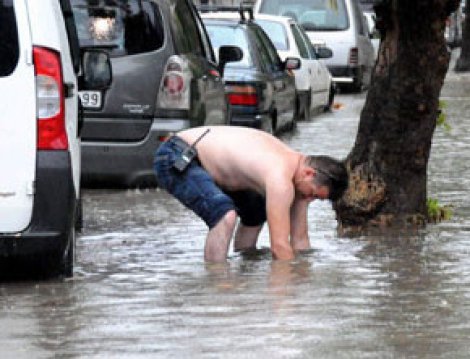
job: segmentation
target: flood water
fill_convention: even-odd
[[[243,258],[231,252],[227,265],[206,265],[203,260],[203,249],[206,230],[204,224],[164,192],[157,190],[84,190],[84,229],[78,240],[78,262],[73,279],[0,284],[0,358],[468,358],[470,351],[470,203],[468,196],[470,184],[470,77],[450,75],[442,93],[451,130],[436,129],[429,167],[429,196],[454,207],[451,220],[427,228],[414,235],[406,234],[383,237],[338,238],[335,217],[329,202],[312,203],[309,214],[309,230],[313,250],[290,263],[272,261],[268,253],[252,258]],[[282,137],[291,146],[303,152],[345,157],[352,147],[365,95],[344,94],[336,97],[342,108],[299,124],[297,132]],[[260,246],[269,246],[266,228],[260,238]]]

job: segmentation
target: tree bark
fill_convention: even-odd
[[[467,5],[470,5],[470,1],[466,0],[465,7],[465,17],[463,27],[461,50],[460,55],[456,62],[454,70],[457,72],[463,72],[470,71],[470,7]]]
[[[348,189],[343,197],[334,204],[340,232],[360,231],[397,225],[402,226],[406,224],[420,225],[425,223],[427,211],[427,168],[432,138],[437,123],[439,94],[448,68],[450,56],[444,37],[445,20],[458,6],[459,0],[383,0],[376,5],[377,27],[381,34],[381,41],[372,81],[361,116],[355,144],[345,161],[350,176]]]

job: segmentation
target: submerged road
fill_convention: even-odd
[[[313,203],[309,212],[311,252],[290,263],[272,261],[268,252],[253,258],[243,258],[232,253],[226,265],[206,265],[203,260],[203,249],[206,230],[204,224],[164,192],[157,189],[141,190],[84,190],[84,229],[78,240],[78,262],[73,280],[0,283],[0,358],[329,358],[467,358],[470,351],[470,199],[470,99],[462,89],[469,84],[463,76],[450,76],[442,93],[451,130],[437,129],[434,140],[429,169],[429,195],[454,208],[453,219],[438,225],[431,225],[414,236],[343,238],[337,237],[335,216],[328,202]],[[344,94],[337,97],[335,110],[299,123],[297,131],[281,136],[289,145],[303,152],[345,157],[352,147],[365,95]],[[261,246],[269,246],[266,228],[259,241]]]

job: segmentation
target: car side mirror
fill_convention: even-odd
[[[224,68],[226,64],[226,63],[240,61],[243,57],[243,53],[242,49],[236,46],[232,46],[224,45],[225,46],[220,46],[219,51],[218,60],[219,58],[219,71],[221,74],[221,76],[223,76]]]
[[[287,57],[285,61],[284,62],[284,69],[287,70],[295,70],[300,68],[301,66],[301,61],[299,58],[293,57]]]
[[[82,73],[80,79],[80,90],[101,90],[109,87],[112,80],[112,69],[109,55],[106,51],[92,49],[94,50],[85,50],[82,54]]]
[[[321,59],[325,59],[333,57],[333,52],[330,48],[321,46],[322,47],[317,47],[315,48],[315,52],[318,58]]]

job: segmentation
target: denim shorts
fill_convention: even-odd
[[[236,210],[242,223],[247,226],[257,226],[262,224],[266,221],[265,198],[252,191],[242,191],[230,192],[224,191],[218,187],[210,175],[201,165],[197,158],[191,162],[184,172],[180,172],[172,166],[175,161],[188,145],[178,137],[174,136],[160,145],[155,155],[154,166],[158,186],[166,190],[185,206],[190,209],[204,221],[211,230],[229,210]]]

